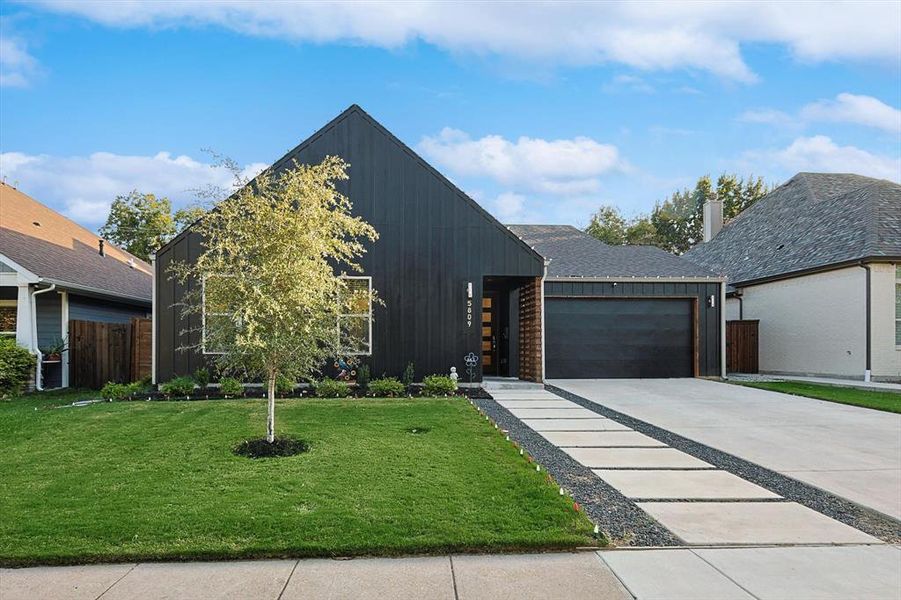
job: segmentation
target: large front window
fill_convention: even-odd
[[[372,333],[372,284],[371,277],[363,276],[344,276],[345,286],[341,300],[342,307],[338,319],[338,331],[340,352],[345,355],[371,355],[372,349],[371,339]]]
[[[202,285],[202,300],[203,304],[202,319],[202,354],[223,354],[234,335],[235,331],[234,320],[228,308],[226,287],[229,283],[227,277],[217,277],[213,278],[204,278]]]
[[[895,265],[895,345],[901,348],[901,265]]]
[[[16,300],[0,300],[0,336],[16,336],[17,316],[17,304]]]

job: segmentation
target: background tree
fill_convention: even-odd
[[[612,245],[621,245],[625,243],[626,221],[617,207],[610,205],[602,205],[591,218],[590,222],[585,231],[590,235],[605,243]]]
[[[153,194],[146,194],[134,190],[128,194],[116,197],[111,206],[109,215],[106,222],[99,230],[100,236],[110,241],[143,260],[149,260],[150,255],[175,235],[176,229],[171,213],[172,207],[168,198],[158,198]]]
[[[224,353],[218,358],[219,368],[250,378],[260,378],[266,383],[268,392],[267,441],[272,443],[275,437],[275,386],[280,375],[295,381],[315,374],[327,359],[340,355],[343,349],[358,342],[350,329],[337,334],[338,315],[358,303],[374,301],[368,289],[351,288],[348,280],[341,278],[337,266],[350,271],[360,271],[356,261],[364,252],[363,241],[378,239],[375,229],[360,218],[351,216],[351,201],[336,190],[335,182],[347,179],[347,164],[338,157],[326,157],[319,166],[297,165],[278,174],[263,172],[249,185],[245,185],[203,216],[193,229],[203,237],[203,251],[194,263],[176,262],[171,271],[180,282],[204,282],[188,293],[180,309],[185,317],[203,315],[204,292],[209,312],[226,313],[224,317],[206,319],[206,342]]]
[[[645,215],[641,215],[631,220],[628,225],[625,234],[625,243],[631,245],[643,245],[658,246],[660,243],[659,235],[649,216]]]
[[[134,191],[118,197],[113,201],[106,223],[98,230],[100,236],[110,241],[143,260],[149,260],[150,255],[205,213],[205,209],[199,205],[193,205],[177,210],[173,215],[171,201],[167,198],[158,198],[153,194]]]

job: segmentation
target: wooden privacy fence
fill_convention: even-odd
[[[738,321],[727,321],[726,337],[727,371],[737,373],[758,373],[759,368],[758,361],[758,330],[759,320],[742,320]]]
[[[91,321],[73,320],[69,322],[69,351],[70,386],[98,389],[108,382],[128,383],[149,376],[151,372],[152,332],[151,319],[133,318],[130,323],[108,323]]]

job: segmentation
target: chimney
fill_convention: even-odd
[[[98,247],[99,255],[101,256],[105,256],[104,245],[104,240],[99,238],[98,243]]]
[[[709,242],[722,229],[723,223],[723,204],[721,200],[709,200],[704,204],[703,211],[703,242]]]

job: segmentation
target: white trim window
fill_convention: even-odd
[[[16,337],[17,319],[17,300],[0,300],[0,337]]]
[[[895,343],[897,348],[901,350],[901,264],[896,264],[895,268]]]
[[[232,335],[234,330],[234,319],[224,303],[208,297],[207,292],[207,279],[205,276],[201,283],[202,307],[201,348],[204,355],[221,355],[225,353],[222,346],[217,344],[213,337]],[[208,336],[208,324],[216,321],[216,326],[210,328],[212,332]]]
[[[351,295],[349,301],[337,318],[337,324],[339,351],[344,355],[372,355],[372,278],[368,276],[341,276],[346,282],[346,293]]]

